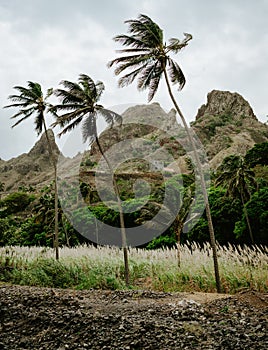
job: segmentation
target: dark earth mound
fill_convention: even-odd
[[[51,349],[55,350],[74,349],[78,350],[87,349],[155,349],[244,349],[268,349],[267,315],[268,305],[268,295],[247,290],[233,296],[201,293],[162,293],[150,291],[79,291],[17,286],[1,285],[0,290],[0,349],[10,350],[21,349]]]

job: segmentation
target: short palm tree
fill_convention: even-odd
[[[112,175],[114,173],[111,165],[103,150],[98,137],[97,128],[97,117],[102,116],[108,125],[112,126],[116,122],[121,123],[122,121],[121,116],[114,112],[105,108],[98,103],[105,88],[103,83],[99,81],[94,82],[92,78],[85,74],[80,74],[77,84],[66,80],[61,82],[64,88],[55,90],[54,94],[61,99],[61,104],[55,105],[51,108],[57,115],[59,111],[64,111],[64,113],[57,116],[57,119],[53,126],[58,125],[63,128],[59,135],[60,136],[73,129],[77,126],[82,123],[82,134],[84,142],[88,141],[90,145],[95,141],[101,154],[105,160]],[[122,245],[124,253],[125,273],[126,284],[129,285],[129,278],[128,255],[126,237],[126,233],[122,206],[118,187],[115,179],[113,175],[113,184],[117,199],[120,218],[120,225],[122,240]]]
[[[254,239],[250,222],[245,204],[250,199],[251,195],[251,189],[256,188],[257,184],[254,176],[254,172],[248,168],[242,156],[231,155],[231,156],[225,158],[222,164],[219,168],[219,174],[216,180],[216,185],[226,188],[226,194],[231,197],[239,197],[241,200],[247,224],[249,230],[250,238],[253,245],[254,243]]]
[[[109,68],[116,64],[115,74],[118,75],[126,71],[128,72],[119,79],[119,86],[122,87],[129,85],[137,78],[137,86],[139,90],[149,89],[148,102],[152,100],[158,88],[160,80],[164,76],[169,95],[181,119],[185,129],[193,151],[199,174],[200,174],[201,182],[209,228],[210,238],[213,255],[216,284],[219,293],[221,289],[215,239],[207,191],[202,167],[191,131],[187,124],[184,116],[181,111],[172,91],[171,84],[176,84],[181,91],[185,84],[185,77],[178,63],[170,57],[171,53],[176,54],[185,47],[192,38],[190,34],[185,33],[185,39],[181,40],[174,38],[170,38],[168,46],[164,41],[162,29],[148,16],[141,14],[137,19],[125,21],[129,26],[129,30],[127,35],[122,34],[115,37],[114,40],[120,43],[128,48],[117,51],[125,56],[118,57],[108,63]]]
[[[13,88],[18,91],[18,95],[11,95],[8,97],[13,103],[4,107],[5,108],[19,108],[19,111],[10,118],[14,119],[19,118],[19,119],[12,127],[12,128],[16,126],[22,122],[30,117],[35,117],[35,128],[38,135],[39,135],[44,131],[46,136],[50,158],[54,169],[54,179],[55,201],[54,209],[55,221],[54,246],[56,253],[56,259],[59,260],[59,252],[58,229],[58,202],[57,179],[57,158],[53,151],[51,143],[48,134],[45,117],[45,113],[48,109],[50,105],[47,100],[54,90],[50,89],[48,90],[46,96],[44,96],[41,86],[39,83],[28,81],[28,87],[16,86]]]

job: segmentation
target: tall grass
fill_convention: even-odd
[[[98,288],[107,289],[122,289],[126,288],[124,281],[124,265],[120,249],[113,247],[96,247],[81,246],[76,248],[61,248],[60,261],[55,261],[53,249],[38,247],[0,247],[0,281],[24,285],[82,289]],[[202,249],[196,244],[181,246],[181,267],[178,269],[176,249],[168,249],[148,250],[129,248],[131,288],[136,289],[151,289],[161,291],[192,291],[215,292],[216,288],[214,279],[212,253],[210,246],[206,244]],[[218,247],[221,282],[226,293],[234,293],[246,288],[264,292],[268,291],[268,247],[234,247],[230,245],[226,247]]]

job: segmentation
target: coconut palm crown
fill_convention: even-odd
[[[251,189],[256,189],[257,184],[254,176],[254,172],[248,168],[242,156],[231,155],[231,156],[225,158],[222,164],[219,168],[220,173],[216,180],[216,185],[221,185],[227,189],[226,194],[234,197],[238,195],[242,197],[243,201],[248,201],[251,196]]]
[[[122,117],[113,111],[106,109],[101,105],[98,102],[105,88],[103,83],[99,81],[95,82],[87,74],[80,74],[79,76],[78,83],[71,82],[65,80],[61,82],[63,89],[55,89],[54,94],[61,99],[61,104],[55,105],[50,110],[57,115],[56,121],[52,126],[58,125],[63,128],[59,135],[60,136],[73,129],[82,122],[82,131],[84,142],[88,140],[90,144],[97,138],[97,128],[96,121],[98,116],[102,116],[108,125],[113,126],[114,122],[121,123]],[[64,114],[58,115],[59,111],[64,111]]]
[[[115,74],[118,75],[124,71],[130,71],[120,78],[118,83],[121,88],[130,84],[137,78],[137,86],[139,90],[149,89],[148,102],[152,100],[158,88],[161,77],[167,71],[170,81],[174,84],[178,84],[179,91],[184,87],[186,79],[179,65],[168,55],[171,53],[177,53],[185,47],[192,38],[192,34],[184,33],[185,38],[181,40],[174,38],[169,39],[168,45],[164,42],[162,29],[146,15],[140,14],[137,20],[129,20],[125,21],[129,26],[129,35],[118,35],[113,39],[128,48],[116,51],[128,55],[116,58],[108,63],[108,66],[111,67],[116,64]]]
[[[44,119],[44,111],[51,105],[47,102],[47,98],[52,94],[52,89],[48,89],[46,96],[43,95],[42,89],[40,84],[32,81],[28,81],[28,87],[16,86],[13,88],[21,94],[15,95],[11,95],[7,98],[14,103],[4,106],[4,108],[8,108],[13,107],[19,108],[19,111],[11,117],[11,119],[20,118],[16,123],[12,125],[12,128],[16,126],[33,115],[35,118],[35,128],[38,135],[42,132],[45,126]]]

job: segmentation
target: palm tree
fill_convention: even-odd
[[[18,91],[18,95],[11,95],[8,97],[13,103],[4,107],[5,108],[16,107],[20,110],[10,118],[13,119],[20,118],[12,127],[12,128],[16,126],[22,122],[30,117],[35,117],[34,123],[37,134],[40,135],[44,131],[46,136],[48,147],[50,159],[52,163],[54,170],[54,179],[55,201],[54,209],[55,221],[54,244],[56,255],[56,260],[60,259],[59,258],[59,251],[58,228],[58,202],[57,179],[57,158],[53,152],[51,142],[49,138],[47,126],[46,127],[45,113],[48,109],[50,105],[47,100],[51,95],[53,91],[52,89],[48,89],[46,96],[44,96],[41,86],[39,83],[28,81],[28,87],[16,86],[13,88]]]
[[[171,83],[178,85],[179,91],[183,88],[186,82],[185,77],[178,63],[169,56],[170,52],[176,54],[185,47],[192,38],[191,34],[185,33],[183,41],[172,37],[168,45],[164,42],[162,29],[146,15],[140,14],[136,20],[129,20],[125,22],[129,25],[129,35],[119,35],[114,38],[115,41],[120,43],[128,48],[117,51],[125,56],[116,58],[108,63],[109,68],[116,64],[115,74],[118,75],[124,71],[129,72],[119,79],[119,86],[122,87],[129,85],[137,78],[137,84],[138,90],[148,89],[148,103],[152,100],[158,88],[160,80],[164,76],[169,95],[182,121],[192,148],[198,171],[200,175],[201,182],[209,228],[210,238],[213,255],[216,285],[219,293],[221,290],[216,245],[207,191],[202,167],[192,133],[186,122],[185,118],[177,103],[171,88]]]
[[[122,123],[122,119],[121,116],[110,110],[106,109],[98,103],[105,88],[103,83],[99,81],[95,82],[86,74],[79,74],[78,84],[65,80],[60,83],[64,88],[55,90],[54,94],[61,99],[61,103],[52,107],[52,110],[56,113],[59,111],[66,111],[62,115],[58,115],[56,121],[53,126],[59,125],[63,128],[59,135],[60,136],[72,130],[82,122],[82,134],[84,142],[88,141],[90,145],[95,141],[100,152],[106,162],[111,174],[113,174],[113,169],[101,145],[98,137],[96,120],[98,116],[102,116],[108,125],[113,126],[114,122]],[[126,237],[126,233],[122,205],[117,184],[114,175],[113,178],[113,184],[115,191],[119,210],[122,245],[124,254],[125,272],[125,276],[126,284],[129,285],[129,278],[128,255]]]
[[[250,237],[252,244],[254,244],[254,239],[250,222],[245,204],[250,199],[251,195],[251,189],[258,187],[254,176],[254,172],[248,168],[245,162],[243,157],[238,155],[232,155],[225,158],[222,164],[218,169],[219,171],[219,175],[216,180],[216,185],[226,187],[226,194],[231,197],[236,197],[238,196],[241,200],[245,217],[249,231]]]

